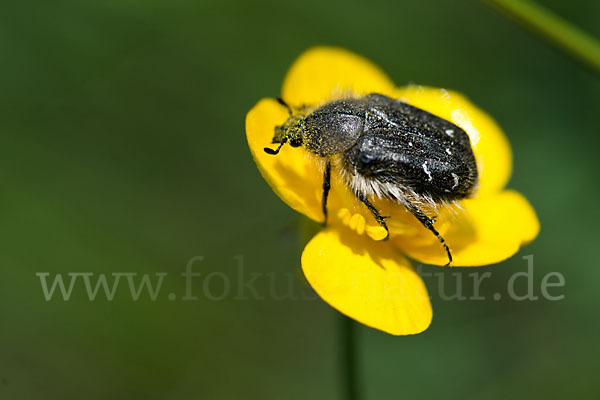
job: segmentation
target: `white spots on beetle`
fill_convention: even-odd
[[[480,135],[477,129],[473,125],[471,119],[465,110],[455,109],[457,110],[452,111],[452,122],[464,129],[468,135],[472,146],[476,146],[480,139]]]
[[[452,189],[455,189],[459,184],[459,178],[457,174],[453,173],[451,174],[454,180],[454,186],[453,184]]]
[[[452,129],[446,129],[445,132],[448,136],[453,137],[454,137],[454,130]]]
[[[382,119],[387,120],[388,118],[386,113],[374,107],[372,107],[369,111],[376,115]]]
[[[388,124],[392,126],[398,127],[399,125],[396,123],[390,120],[386,113],[374,107],[373,107],[368,110],[366,118],[368,119],[369,112],[376,116],[380,119],[384,121]]]
[[[433,179],[431,173],[428,168],[427,165],[428,162],[426,160],[422,165],[422,167],[424,171],[427,175],[428,177],[428,181],[432,181]]]
[[[452,155],[452,153],[450,149],[451,148],[446,148],[445,150],[448,155]]]

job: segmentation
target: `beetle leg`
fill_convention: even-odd
[[[389,238],[389,230],[385,221],[387,217],[381,216],[381,215],[377,209],[370,203],[366,196],[361,193],[356,193],[356,194],[358,198],[369,210],[372,214],[376,221],[386,230],[387,234],[385,238],[382,240],[388,240]]]
[[[328,223],[327,222],[327,218],[328,214],[327,209],[327,202],[330,189],[331,185],[330,186],[331,174],[331,162],[327,161],[324,174],[323,186],[322,207],[323,212],[324,216],[324,224]]]
[[[403,203],[406,207],[419,221],[422,225],[433,233],[438,239],[443,246],[447,254],[449,262],[444,266],[449,266],[452,261],[452,256],[449,248],[446,243],[444,239],[436,230],[433,225],[435,221],[434,219],[429,217],[416,206],[408,201],[409,200],[404,199]]]

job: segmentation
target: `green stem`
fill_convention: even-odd
[[[338,330],[339,334],[338,341],[340,354],[339,359],[341,374],[341,382],[342,398],[349,400],[358,400],[358,388],[357,357],[356,352],[357,346],[356,329],[356,325],[355,321],[338,312]],[[303,217],[300,222],[301,239],[303,248],[320,230],[322,225],[311,220]]]
[[[339,328],[340,336],[339,341],[342,381],[343,399],[352,400],[358,400],[358,390],[357,353],[356,323],[351,319],[340,313],[339,314]]]
[[[501,10],[552,44],[570,55],[575,59],[591,69],[596,73],[600,75],[600,43],[594,38],[555,14],[532,2],[527,0],[482,0]]]

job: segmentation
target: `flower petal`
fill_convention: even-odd
[[[374,64],[365,58],[356,54],[340,48],[323,46],[310,49],[305,52],[295,61],[285,77],[282,89],[282,96],[285,101],[297,107],[305,105],[317,105],[332,98],[332,94],[341,94],[350,91],[356,94],[364,94],[375,92],[390,95],[393,91],[395,86],[388,76]]]
[[[495,121],[461,94],[443,89],[419,86],[410,86],[396,90],[394,96],[408,103],[423,109],[452,122],[466,131],[470,138],[477,161],[479,172],[479,193],[490,193],[500,191],[506,184],[510,176],[512,167],[512,156],[510,146],[504,134]]]
[[[308,243],[302,255],[302,265],[305,276],[317,293],[329,304],[344,314],[364,324],[391,334],[400,335],[416,334],[425,330],[430,324],[432,317],[432,309],[425,285],[408,260],[399,253],[387,242],[377,242],[344,228],[337,229],[328,228],[318,234]]]
[[[453,258],[452,266],[478,266],[497,263],[510,257],[518,251],[520,247],[532,241],[537,235],[540,228],[538,219],[532,207],[522,195],[512,190],[508,190],[496,194],[481,196],[476,198],[465,200],[461,203],[464,209],[457,214],[454,221],[445,220],[446,227],[445,231],[440,230],[452,252]],[[425,228],[421,228],[418,239],[406,236],[393,239],[394,243],[410,257],[424,263],[436,265],[445,265],[448,261],[445,251],[435,236]],[[429,239],[423,240],[428,235]]]

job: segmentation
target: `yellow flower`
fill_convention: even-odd
[[[452,122],[466,131],[470,138],[477,162],[480,178],[476,196],[461,201],[459,210],[440,209],[435,226],[452,250],[454,266],[477,266],[496,263],[512,256],[522,246],[535,238],[539,230],[539,223],[534,211],[526,199],[517,192],[504,189],[511,172],[511,151],[505,135],[492,119],[460,94],[442,89],[419,86],[397,88],[379,68],[364,58],[339,48],[315,47],[302,54],[291,67],[283,83],[282,99],[294,109],[322,104],[351,92],[359,96],[375,92],[399,99]],[[371,199],[382,215],[389,216],[390,241],[382,241],[386,233],[363,204],[358,201],[334,170],[332,174],[331,191],[328,203],[329,216],[326,227],[309,242],[302,254],[302,267],[307,280],[324,300],[344,314],[364,324],[395,335],[415,334],[426,330],[432,320],[432,310],[426,288],[408,258],[429,264],[444,265],[447,261],[447,255],[435,236],[425,228],[402,205],[386,200]],[[313,156],[301,147],[283,146],[278,156],[267,155],[262,148],[270,145],[276,126],[282,125],[289,117],[288,110],[274,99],[261,99],[246,116],[246,132],[250,150],[261,173],[278,196],[292,208],[315,221],[322,222],[324,218],[321,207],[323,174]]]

